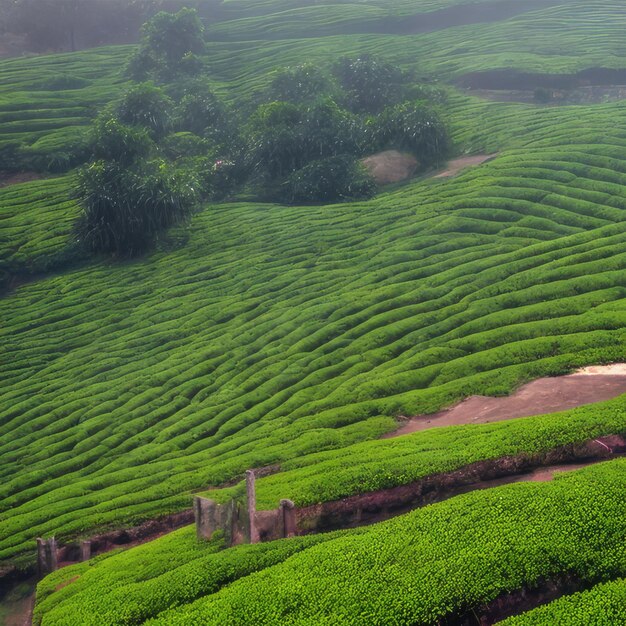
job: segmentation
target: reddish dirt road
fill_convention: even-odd
[[[442,426],[487,423],[522,417],[544,414],[566,410],[592,403],[605,401],[626,393],[626,364],[615,364],[608,366],[594,366],[580,370],[571,375],[538,379],[523,386],[510,396],[498,397],[472,396],[454,406],[431,415],[423,415],[412,417],[396,431],[384,437],[392,437]]]

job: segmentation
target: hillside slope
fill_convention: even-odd
[[[626,104],[621,102],[572,107],[544,107],[483,101],[451,90],[447,113],[457,151],[499,151],[496,159],[450,180],[418,180],[365,203],[322,207],[288,207],[247,203],[204,207],[187,228],[173,230],[157,252],[134,262],[100,261],[35,279],[0,298],[0,386],[0,561],[32,562],[35,536],[54,534],[62,538],[129,523],[189,506],[191,491],[216,486],[248,469],[371,439],[394,429],[396,416],[433,412],[471,394],[501,394],[536,376],[564,373],[579,365],[626,359],[626,225]],[[251,96],[274,67],[302,60],[330,60],[343,53],[375,52],[441,81],[452,81],[469,72],[512,67],[531,72],[574,72],[591,67],[624,68],[624,10],[620,2],[576,0],[531,11],[494,23],[466,25],[414,36],[362,35],[289,39],[260,43],[245,24],[232,35],[240,41],[210,43],[206,64],[211,80],[224,97]],[[0,151],[19,143],[20,153],[34,167],[67,170],[66,151],[83,137],[91,116],[125,86],[121,70],[131,48],[112,48],[76,54],[0,62]],[[41,271],[66,250],[77,206],[68,200],[72,176],[0,189],[0,271]],[[428,10],[452,4],[430,2]]]

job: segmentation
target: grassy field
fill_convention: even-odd
[[[54,626],[74,624],[184,624],[255,625],[280,623],[385,625],[434,624],[447,616],[471,611],[507,592],[538,584],[565,571],[590,584],[625,575],[626,565],[623,540],[625,515],[625,499],[613,497],[621,487],[626,462],[621,459],[561,476],[550,483],[518,484],[467,494],[373,526],[350,531],[237,547],[216,552],[216,543],[197,544],[190,529],[184,529],[140,547],[61,570],[40,583],[35,624]],[[589,615],[598,607],[598,624],[618,624],[624,616],[623,587],[619,582],[597,587],[594,591],[538,610],[551,616],[570,615],[567,601]],[[513,624],[553,624],[561,622],[539,621],[530,613]]]
[[[239,202],[204,207],[187,225],[171,231],[149,256],[127,263],[103,260],[60,268],[72,247],[72,223],[79,209],[70,198],[72,157],[95,113],[124,89],[123,68],[130,46],[0,62],[0,160],[14,149],[29,167],[64,174],[0,190],[0,278],[29,273],[34,280],[0,297],[0,562],[32,563],[35,536],[76,537],[189,507],[192,492],[215,487],[252,467],[280,463],[284,472],[258,481],[260,505],[270,508],[283,496],[305,504],[398,484],[498,455],[538,450],[624,430],[625,399],[553,416],[416,434],[394,441],[371,441],[394,428],[396,416],[433,412],[472,394],[504,394],[534,377],[564,373],[585,364],[626,360],[626,102],[581,106],[540,106],[482,101],[447,86],[446,114],[457,153],[498,152],[496,159],[449,180],[424,177],[358,204],[295,207]],[[439,617],[492,598],[503,590],[591,564],[589,584],[625,575],[623,565],[592,547],[613,539],[617,527],[602,526],[624,501],[605,497],[608,489],[622,495],[616,463],[546,485],[506,487],[502,492],[509,508],[488,527],[470,511],[499,506],[496,495],[470,495],[362,532],[219,552],[217,544],[195,545],[190,528],[142,548],[62,571],[42,583],[39,608],[44,624],[65,624],[73,613],[86,623],[141,623],[173,606],[186,605],[154,623],[191,624],[209,614],[215,623],[274,623],[270,615],[291,611],[300,624],[328,623],[350,613],[358,623],[378,623],[385,605],[402,623]],[[511,67],[528,71],[569,73],[592,67],[626,68],[624,6],[610,0],[572,0],[492,23],[467,25],[419,35],[327,35],[340,14],[353,22],[417,13],[412,2],[317,5],[279,0],[260,3],[229,1],[233,21],[215,25],[232,40],[210,42],[205,68],[217,91],[228,100],[253,96],[274,68],[303,60],[328,62],[345,53],[376,52],[444,85],[470,71]],[[397,607],[383,578],[352,586],[351,567],[369,571],[364,546],[375,541],[403,555],[389,571],[405,582],[426,551],[449,540],[440,516],[470,515],[478,542],[503,532],[530,538],[512,513],[528,505],[530,527],[541,535],[537,546],[559,549],[542,561],[539,553],[515,552],[509,579],[486,562],[475,562],[475,586],[458,578],[459,593],[443,585],[441,597],[416,586]],[[554,510],[563,524],[597,524],[579,553],[559,534]],[[570,600],[590,607],[619,598],[619,582]],[[124,560],[162,553],[162,557],[123,568],[137,578],[117,578]],[[277,595],[267,591],[293,575],[303,586]],[[345,603],[315,585],[336,583],[346,586]],[[364,589],[371,601],[358,616],[349,601]],[[244,597],[269,598],[244,618]],[[436,0],[419,3],[424,13],[457,3]],[[457,554],[475,553],[476,545],[464,533]],[[322,598],[309,616],[304,589]],[[112,602],[104,601],[99,581],[110,581]],[[72,574],[82,577],[61,591],[51,591]],[[457,570],[452,555],[437,571]],[[255,40],[270,23],[272,41]],[[127,583],[135,598],[123,609]],[[424,540],[405,541],[428,527]],[[570,611],[557,602],[544,611]],[[571,491],[571,508],[558,507]],[[241,581],[209,596],[238,577]]]

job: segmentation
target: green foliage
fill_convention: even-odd
[[[161,137],[169,128],[171,121],[170,117],[173,103],[160,88],[156,87],[153,83],[142,83],[133,87],[125,94],[116,107],[116,116],[121,123],[132,126],[141,126],[150,130],[154,137]]]
[[[77,225],[78,242],[92,253],[110,253],[120,256],[133,256],[145,251],[152,244],[160,232],[189,216],[197,201],[197,181],[162,160],[137,161],[131,165],[115,160],[107,161],[99,160],[85,167],[78,173],[78,183],[76,195],[84,211]]]
[[[375,140],[382,149],[391,147],[409,151],[417,157],[423,165],[440,162],[448,151],[448,140],[446,128],[437,113],[430,107],[422,103],[405,103],[386,109],[376,118],[370,122]]]
[[[146,128],[128,126],[109,114],[105,113],[98,117],[94,124],[90,145],[93,158],[97,160],[114,161],[123,166],[129,165],[139,158],[148,156],[154,149],[154,145]]]
[[[498,622],[498,626],[546,626],[552,624],[566,624],[570,626],[613,626],[626,622],[626,579],[621,578],[614,581],[598,585],[587,591],[565,596],[550,603],[517,616]]]
[[[186,527],[141,547],[112,555],[98,558],[90,563],[88,569],[80,566],[71,567],[47,577],[38,586],[38,603],[33,624],[67,624],[70,613],[82,626],[108,624],[138,624],[170,608],[188,603],[199,597],[216,592],[231,582],[286,560],[293,555],[336,537],[339,533],[305,537],[254,545],[243,545],[223,551],[220,541],[196,542],[194,527]],[[55,589],[68,583],[70,588],[60,592]]]
[[[529,455],[546,454],[557,446],[566,446],[608,434],[626,434],[624,401],[623,397],[612,401],[561,413],[490,424],[437,428],[392,439],[364,442],[339,450],[331,450],[286,461],[281,466],[282,472],[257,480],[257,502],[260,509],[274,509],[281,498],[290,498],[300,507],[337,500],[362,493],[406,485],[432,475],[450,472],[476,462],[523,454]],[[207,497],[221,501],[231,499],[235,487],[207,492]]]
[[[209,84],[204,81],[187,81],[178,88],[179,103],[176,108],[175,117],[175,125],[178,130],[187,131],[209,138],[213,141],[227,144],[231,143],[231,136],[234,132],[233,124],[226,106],[213,92]]]
[[[300,65],[286,67],[275,71],[272,75],[270,84],[267,91],[267,100],[272,101],[284,101],[296,104],[310,104],[321,97],[330,95],[336,91],[336,86],[332,84],[330,76],[318,66],[312,63],[304,63]]]
[[[354,200],[371,198],[375,194],[377,187],[375,183],[356,159],[349,156],[335,156],[329,158],[311,162],[303,168],[292,173],[285,181],[283,194],[286,201],[291,203],[308,202],[332,202]]]
[[[277,102],[261,105],[251,119],[248,128],[249,144],[253,162],[262,170],[266,171],[271,178],[281,177],[302,167],[312,161],[357,151],[361,132],[359,120],[340,108],[329,98],[307,106],[299,106],[286,102]]]
[[[345,103],[349,109],[356,113],[367,113],[374,114],[381,113],[385,107],[398,103],[406,98],[409,76],[399,68],[382,59],[366,54],[355,58],[343,57],[337,60],[332,68],[335,76],[345,93]]]
[[[78,615],[84,624],[117,624],[140,623],[151,616],[150,625],[216,624],[222,626],[274,624],[284,621],[287,614],[291,623],[322,624],[435,624],[475,610],[502,594],[537,585],[566,571],[590,584],[626,574],[626,556],[623,538],[626,527],[625,500],[614,495],[622,489],[626,460],[617,460],[558,476],[553,482],[516,484],[466,494],[375,525],[341,533],[299,538],[250,546],[240,546],[211,554],[213,545],[197,546],[191,529],[185,529],[151,543],[108,558],[87,569],[81,565],[51,575],[39,585],[36,618],[44,626],[60,626],[75,623]],[[612,609],[601,610],[600,615],[623,615],[623,607],[614,603]],[[569,616],[568,610],[550,615]]]
[[[333,449],[346,452],[346,474],[338,473],[337,485],[343,488],[370,450],[356,449],[353,459],[347,447],[395,428],[394,416],[431,413],[473,394],[504,393],[535,377],[565,373],[584,364],[625,360],[623,189],[626,183],[624,151],[604,129],[621,122],[626,109],[612,106],[566,109],[565,135],[553,128],[553,108],[528,107],[537,117],[524,149],[505,150],[494,160],[449,180],[418,181],[367,202],[332,207],[284,207],[255,203],[216,205],[194,216],[185,246],[126,264],[93,264],[29,283],[0,300],[0,341],[12,357],[0,363],[3,388],[0,415],[0,500],[0,559],[32,558],[32,536],[55,534],[62,539],[188,507],[190,491],[217,486],[250,468],[279,463],[287,469],[296,458]],[[5,258],[26,262],[63,250],[77,205],[63,202],[64,187],[53,179],[0,191]],[[609,433],[624,416],[588,412],[570,426],[568,414],[554,422],[566,443]],[[392,463],[394,445],[380,450],[380,464],[401,482],[408,472]],[[323,481],[306,488],[304,472],[293,481],[301,495],[331,494],[331,487]],[[463,453],[466,433],[440,441]],[[433,458],[442,468],[453,461],[441,447]],[[418,462],[412,475],[429,467],[427,445]],[[572,147],[571,138],[588,141],[587,132],[596,142]],[[544,444],[557,440],[552,429]]]
[[[159,12],[146,22],[142,28],[142,40],[139,48],[131,60],[129,66],[129,73],[136,80],[145,80],[148,76],[167,82],[183,74],[194,75],[200,68],[202,63],[199,57],[206,49],[203,37],[204,28],[195,9],[184,8],[176,13]]]

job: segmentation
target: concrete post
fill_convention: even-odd
[[[80,546],[80,562],[88,561],[91,557],[91,541],[81,541]]]
[[[246,484],[247,506],[249,523],[250,543],[254,544],[259,542],[260,538],[256,523],[256,504],[255,481],[254,470],[246,470]]]
[[[37,572],[38,578],[42,578],[49,572],[46,550],[47,546],[47,542],[41,538],[37,538]]]
[[[294,503],[288,499],[281,499],[279,507],[281,516],[283,532],[283,537],[294,537],[296,534],[296,512]]]
[[[56,571],[57,567],[57,543],[55,537],[52,537],[48,540],[47,545],[49,571],[52,572]]]

